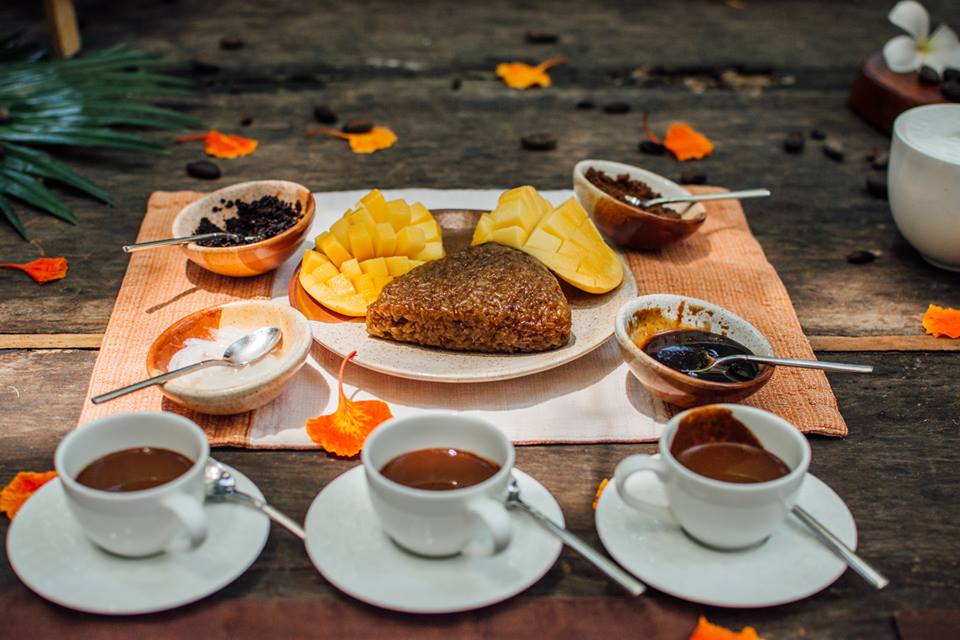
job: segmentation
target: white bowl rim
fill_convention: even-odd
[[[927,159],[938,162],[951,167],[956,167],[958,163],[954,160],[948,159],[937,153],[933,153],[919,148],[902,134],[908,120],[920,112],[937,111],[941,110],[954,111],[960,118],[960,104],[954,103],[934,103],[923,105],[915,106],[900,113],[894,121],[891,134],[893,139],[897,140],[911,150]]]
[[[573,171],[575,176],[582,177],[586,187],[600,197],[612,198],[609,194],[600,189],[586,179],[585,175],[587,167],[591,166],[607,173],[611,171],[617,171],[630,174],[646,183],[666,197],[682,196],[691,195],[691,192],[669,179],[652,171],[637,166],[610,160],[596,159],[584,159],[576,163]],[[686,216],[680,219],[687,222],[697,221],[706,216],[706,210],[701,203],[695,203],[690,211],[699,214]],[[640,209],[636,210],[651,215],[655,215]]]

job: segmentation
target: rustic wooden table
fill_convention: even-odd
[[[72,155],[81,172],[113,191],[119,206],[113,210],[67,193],[82,223],[76,228],[27,210],[23,215],[43,252],[70,258],[70,277],[39,288],[15,272],[0,272],[0,481],[23,469],[48,469],[57,440],[75,425],[94,360],[127,261],[118,246],[134,240],[149,194],[155,190],[207,189],[248,179],[279,177],[302,182],[316,191],[384,187],[505,187],[528,182],[544,189],[570,188],[570,170],[578,158],[599,157],[638,164],[672,177],[691,167],[706,172],[710,183],[732,188],[768,186],[776,197],[746,204],[751,227],[783,279],[819,356],[878,365],[875,376],[830,376],[851,435],[845,440],[813,439],[813,472],[841,494],[858,521],[861,551],[893,579],[888,589],[876,593],[849,571],[824,592],[798,603],[764,610],[742,611],[691,607],[728,626],[754,625],[770,638],[894,637],[893,614],[899,610],[956,606],[958,511],[953,489],[960,479],[957,343],[924,337],[918,321],[929,302],[960,307],[960,276],[929,267],[895,230],[886,202],[869,196],[863,184],[872,171],[863,156],[889,139],[858,120],[845,106],[846,92],[862,59],[896,33],[884,17],[892,2],[722,1],[626,3],[524,2],[431,3],[241,2],[77,2],[87,49],[122,43],[220,67],[190,72],[209,95],[190,109],[212,128],[255,136],[261,148],[249,158],[220,162],[225,174],[217,183],[200,182],[185,175],[184,164],[203,155],[196,145],[177,146],[159,157],[88,153]],[[598,544],[590,504],[596,487],[620,459],[649,445],[521,447],[517,461],[555,493],[573,530]],[[300,519],[320,487],[355,464],[312,453],[223,450],[217,456],[252,476],[277,507]],[[187,612],[232,599],[343,599],[317,575],[300,545],[283,531],[274,530],[262,556],[240,580]],[[388,151],[366,156],[350,155],[338,141],[302,138],[316,104],[328,104],[343,116],[368,116],[397,130],[400,142]],[[691,121],[715,141],[717,152],[705,162],[685,164],[637,153],[642,110],[658,130],[675,120]],[[575,554],[569,551],[524,598],[616,596],[615,590]],[[538,61],[561,53],[571,62],[553,70],[554,87],[534,92],[507,91],[492,71],[501,60]],[[798,157],[782,152],[784,135],[817,127],[842,140],[848,152],[843,164],[826,159],[815,141]],[[42,33],[42,15],[34,2],[13,2],[0,8],[0,24]],[[38,249],[0,228],[0,255],[6,261],[30,261]],[[520,150],[519,136],[546,129],[560,138],[558,150],[542,154]],[[0,597],[32,598],[4,561],[0,563]],[[626,116],[573,108],[582,99],[631,104]],[[935,19],[960,24],[960,5],[947,0],[926,3]],[[557,45],[527,44],[525,29],[551,30],[561,36]],[[872,264],[848,264],[844,256],[859,248],[881,252]],[[239,51],[220,50],[219,39],[234,33],[246,43]],[[50,604],[37,615],[64,615]],[[660,602],[677,602],[662,594],[649,595]]]

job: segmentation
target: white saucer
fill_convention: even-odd
[[[45,485],[23,505],[10,526],[7,536],[7,555],[15,572],[25,585],[42,597],[63,606],[85,612],[119,615],[141,614],[170,609],[199,600],[232,582],[256,560],[267,541],[270,525],[266,515],[246,507],[227,503],[208,504],[208,538],[195,550],[176,550],[141,559],[129,559],[107,553],[88,540],[68,509],[60,481],[55,479]],[[238,489],[262,498],[262,494],[247,476],[227,466],[236,480]]]
[[[709,549],[692,541],[678,526],[661,522],[626,505],[613,485],[609,485],[601,496],[595,516],[598,533],[606,549],[622,566],[652,587],[682,599],[709,605],[740,608],[773,606],[797,601],[816,593],[832,584],[846,570],[846,565],[822,544],[794,516],[788,516],[786,523],[761,545],[748,550],[727,552]],[[822,481],[808,473],[797,502],[852,548],[856,548],[857,534],[855,522],[843,501]],[[651,474],[635,474],[629,485],[634,493],[662,494],[662,488]]]
[[[340,590],[366,603],[392,610],[415,613],[444,613],[475,609],[502,601],[532,586],[553,566],[561,551],[562,543],[526,514],[510,511],[514,534],[506,550],[494,556],[458,556],[440,559],[429,559],[410,554],[397,547],[383,531],[369,501],[363,467],[359,466],[346,472],[325,487],[311,505],[306,517],[307,549],[313,563],[325,578]],[[523,498],[561,525],[563,518],[559,505],[546,489],[527,474],[515,469],[514,474],[519,483]]]

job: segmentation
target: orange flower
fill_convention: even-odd
[[[385,127],[375,127],[367,133],[351,134],[324,128],[313,129],[306,132],[305,137],[313,137],[321,134],[334,136],[348,141],[352,151],[358,154],[365,154],[388,148],[394,145],[398,139],[393,131]]]
[[[233,134],[223,134],[216,130],[212,130],[205,133],[185,134],[175,138],[175,142],[180,143],[200,141],[204,141],[204,150],[208,155],[220,158],[237,158],[252,154],[257,148],[258,144],[256,140]]]
[[[689,640],[762,640],[758,635],[755,629],[751,627],[745,627],[739,632],[735,632],[718,625],[710,623],[704,616],[700,616],[698,624],[691,635]]]
[[[603,492],[608,484],[609,480],[604,478],[599,485],[592,503],[593,510],[597,509],[600,498]]]
[[[700,159],[711,154],[714,148],[712,142],[705,136],[684,123],[673,123],[669,128],[663,143],[679,161],[694,159]]]
[[[22,264],[9,263],[7,264],[0,264],[0,268],[14,269],[23,271],[38,283],[43,284],[50,281],[65,278],[67,274],[68,266],[66,257],[59,257],[57,258],[40,258],[31,262]]]
[[[497,76],[501,78],[508,87],[521,90],[536,86],[545,88],[551,86],[552,81],[546,70],[553,66],[566,63],[566,58],[560,57],[546,60],[535,66],[532,66],[522,62],[502,63],[498,64],[496,71]]]
[[[343,375],[347,363],[357,354],[354,350],[342,362],[338,376],[338,392],[339,396],[338,407],[334,413],[321,416],[307,421],[305,427],[311,439],[327,451],[339,456],[350,457],[360,452],[367,436],[377,426],[393,416],[387,404],[379,400],[354,401],[346,397],[343,390]]]
[[[938,337],[960,338],[960,309],[945,308],[936,305],[930,304],[922,319],[922,325],[928,334]]]
[[[18,472],[10,483],[0,491],[0,512],[6,513],[9,519],[13,519],[20,508],[35,492],[47,482],[57,476],[56,470],[46,472]]]

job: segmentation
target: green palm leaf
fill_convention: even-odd
[[[29,240],[29,235],[21,220],[14,211],[9,202],[0,194],[0,210],[6,219],[25,240]]]

